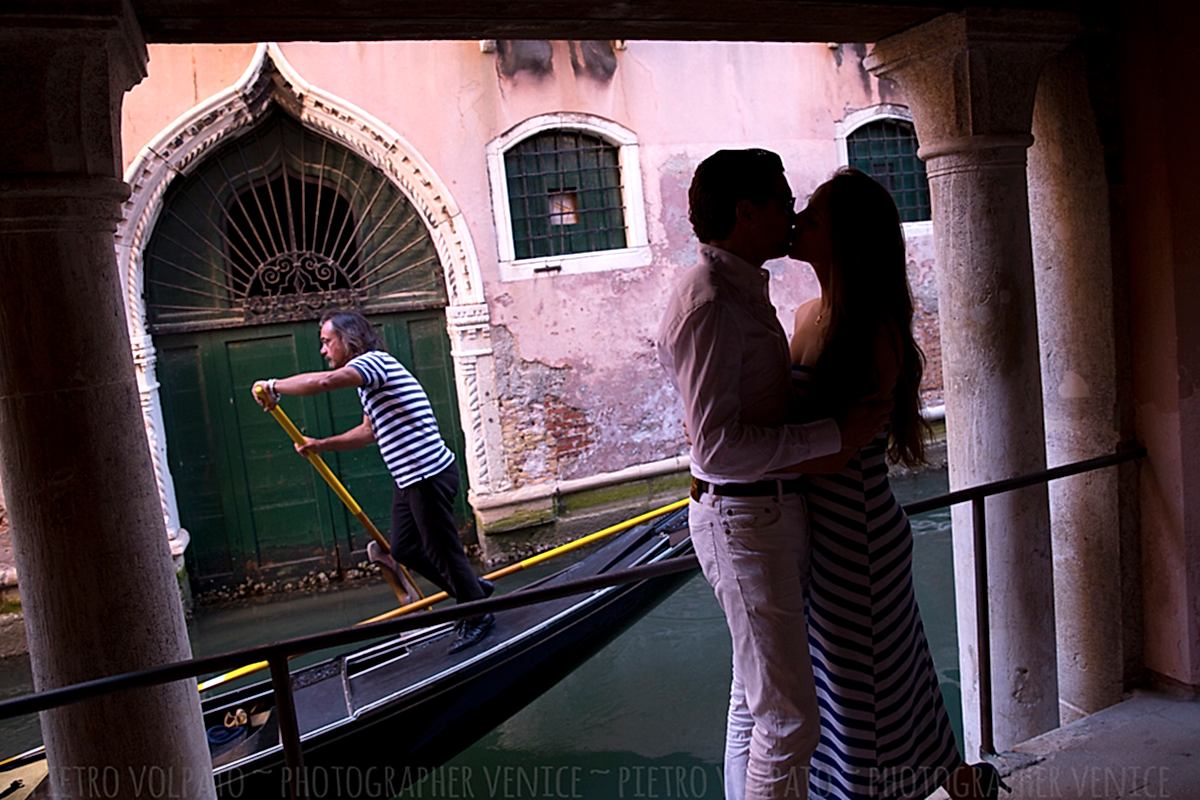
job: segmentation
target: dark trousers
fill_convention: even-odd
[[[483,590],[466,556],[455,524],[453,507],[459,484],[458,465],[452,464],[443,471],[407,487],[395,489],[389,540],[393,557],[461,602],[482,599]]]

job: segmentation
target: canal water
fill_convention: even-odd
[[[401,796],[407,798],[513,797],[517,798],[722,798],[721,757],[729,675],[729,636],[708,584],[698,575],[603,650],[516,715]],[[195,653],[201,656],[352,624],[392,606],[391,593],[381,584],[198,612],[188,627]],[[916,589],[933,655],[954,725],[962,741],[949,510],[941,510],[913,518],[915,541],[914,564]],[[36,717],[8,721],[0,729],[0,758],[40,743]],[[946,472],[930,471],[893,481],[902,503],[947,491]],[[0,698],[32,690],[26,659],[0,660]],[[529,581],[539,576],[532,570],[508,580]]]

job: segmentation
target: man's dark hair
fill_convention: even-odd
[[[776,153],[756,148],[741,150],[720,150],[708,157],[697,167],[689,189],[689,220],[698,239],[706,243],[727,237],[732,231],[736,222],[736,209],[738,201],[747,200],[760,204],[769,200],[775,185],[775,179],[784,172],[782,161]]]
[[[360,313],[353,311],[328,311],[319,319],[322,327],[328,322],[347,348],[352,358],[373,350],[384,350],[384,344],[377,332],[368,320]]]

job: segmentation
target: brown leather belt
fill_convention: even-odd
[[[781,494],[800,493],[803,489],[803,478],[780,480],[763,480],[747,483],[713,484],[705,480],[692,477],[690,495],[692,499],[699,500],[702,495],[707,493],[719,496],[732,497],[751,497],[774,496]]]

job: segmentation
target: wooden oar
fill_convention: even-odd
[[[661,516],[686,506],[689,499],[684,498],[627,520],[494,571],[483,576],[491,581],[499,579],[565,554],[654,518]],[[442,591],[401,607],[356,623],[355,627],[394,618],[400,615],[423,609],[448,598],[448,594]],[[210,679],[199,684],[199,690],[203,691],[269,667],[268,662],[263,661],[252,664]]]
[[[307,452],[305,457],[326,483],[385,553],[390,553],[389,543],[317,452]],[[410,604],[413,597],[422,598],[422,593],[406,568],[397,561],[399,576],[386,565],[381,565],[381,572],[402,606]],[[303,445],[306,439],[277,402],[269,412],[296,445]],[[254,391],[261,401],[266,401],[266,393],[262,386],[256,386]]]

